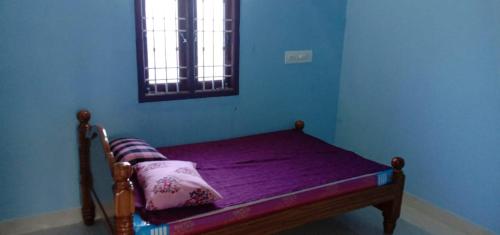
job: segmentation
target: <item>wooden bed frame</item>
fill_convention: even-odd
[[[112,233],[118,235],[134,234],[132,216],[135,210],[133,195],[133,186],[130,180],[132,173],[132,168],[130,164],[125,162],[116,162],[110,149],[106,132],[104,128],[97,125],[93,126],[89,124],[91,113],[86,110],[80,110],[77,115],[78,120],[80,173],[81,208],[83,220],[86,225],[93,225],[95,217],[95,200],[103,211],[105,219]],[[205,234],[272,234],[317,220],[323,219],[357,209],[369,206],[374,206],[382,211],[384,232],[388,234],[392,234],[399,218],[405,181],[405,176],[402,170],[404,166],[404,158],[394,157],[391,162],[393,169],[392,183],[382,186],[369,188],[358,191],[329,198],[309,204],[294,207],[249,220],[217,228],[212,231],[205,232]],[[94,190],[90,166],[90,140],[97,137],[100,139],[104,152],[105,157],[109,165],[114,181],[113,189],[114,193],[114,223],[112,223],[106,214]],[[295,125],[296,130],[301,130],[305,127],[303,121],[297,121]]]

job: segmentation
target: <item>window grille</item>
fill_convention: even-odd
[[[238,95],[238,52],[239,4],[238,0],[136,0],[137,60],[138,58],[139,98],[140,102],[204,97],[230,95]]]

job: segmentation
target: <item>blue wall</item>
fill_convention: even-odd
[[[54,0],[2,0],[0,4],[0,131],[0,189],[0,220],[25,216],[79,206],[78,172],[75,113],[80,108],[87,108],[94,112],[93,120],[106,126],[112,136],[130,135],[144,138],[156,146],[195,142],[238,136],[261,132],[290,128],[294,120],[300,118],[306,121],[307,131],[333,143],[345,17],[346,1],[262,0],[241,0],[241,37],[240,96],[139,104],[137,98],[133,0],[82,0],[76,1]],[[314,62],[310,64],[284,65],[284,50],[314,49]]]
[[[382,162],[389,162],[392,155],[404,155],[407,161],[407,191],[496,232],[500,234],[500,156],[500,13],[500,1],[494,0],[471,1],[467,0],[396,0],[368,1],[349,1],[347,9],[347,18],[337,124],[336,143]]]

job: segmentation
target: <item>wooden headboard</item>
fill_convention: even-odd
[[[116,162],[116,161],[110,147],[109,141],[106,130],[102,126],[98,125],[89,125],[89,123],[91,116],[90,112],[87,110],[82,110],[78,112],[77,117],[80,123],[79,128],[80,136],[80,140],[83,140],[83,142],[88,142],[90,148],[90,141],[95,138],[99,138],[103,151],[105,157],[108,163],[111,173],[113,173],[113,166]],[[81,146],[84,147],[86,146]]]
[[[128,162],[116,162],[113,154],[110,148],[106,130],[102,126],[96,125],[93,126],[89,124],[91,117],[91,113],[87,110],[80,110],[77,114],[77,118],[79,122],[78,130],[79,150],[80,172],[80,185],[83,221],[87,225],[93,224],[95,219],[95,210],[94,199],[95,199],[103,213],[109,228],[115,234],[129,234],[132,229],[131,217],[135,210],[133,192],[133,186],[130,180],[133,170],[131,166]],[[93,179],[90,167],[90,152],[91,140],[98,137],[102,146],[114,183],[113,188],[115,209],[114,214],[115,222],[113,226],[110,221],[93,187]]]

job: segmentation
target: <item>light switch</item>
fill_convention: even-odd
[[[285,64],[308,63],[310,63],[312,62],[313,54],[312,50],[301,50],[299,51],[285,51]]]

